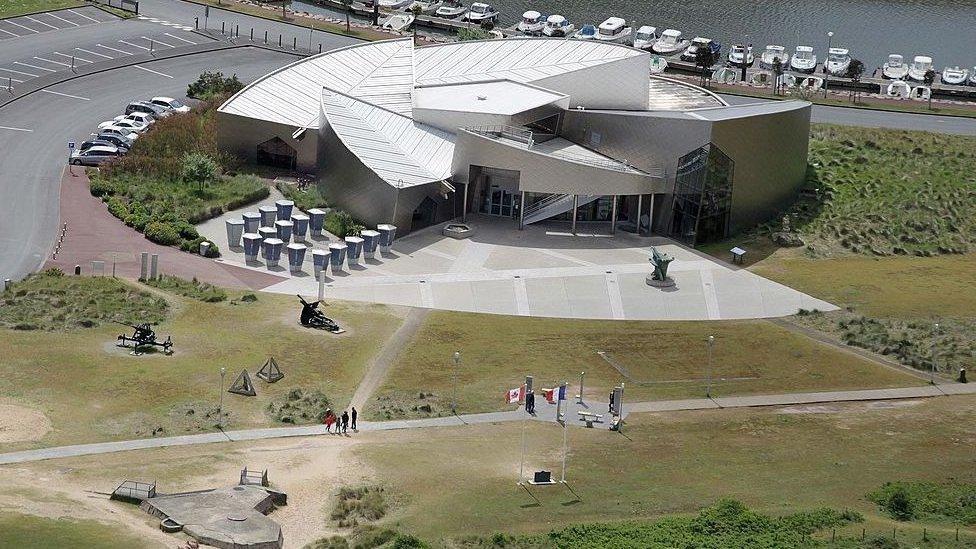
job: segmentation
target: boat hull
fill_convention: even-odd
[[[652,47],[652,51],[660,55],[672,55],[684,51],[689,45],[687,42],[674,44],[661,44],[660,42],[656,42]]]

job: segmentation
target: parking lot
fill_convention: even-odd
[[[81,7],[76,8],[16,17],[0,20],[0,42],[20,37],[40,34],[86,26],[118,20],[118,17],[93,7]]]

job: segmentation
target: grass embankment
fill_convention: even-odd
[[[571,393],[578,389],[578,373],[585,371],[585,396],[589,402],[605,402],[610,388],[624,381],[629,401],[704,397],[708,335],[715,335],[712,396],[906,386],[920,381],[765,321],[689,322],[647,322],[593,321],[513,317],[432,311],[417,335],[400,355],[383,386],[366,409],[372,418],[442,415],[450,413],[453,382],[452,353],[460,348],[463,357],[458,371],[458,409],[464,413],[509,409],[502,401],[505,391],[522,383],[525,375],[533,375],[537,389],[568,381]],[[597,352],[604,351],[630,375],[625,377]]]
[[[76,0],[4,0],[0,5],[0,19],[13,17],[26,14],[84,6],[84,2]]]
[[[148,239],[164,245],[179,245],[185,250],[196,252],[202,239],[193,225],[269,196],[269,189],[265,183],[253,175],[223,176],[222,172],[237,165],[238,161],[220,151],[216,142],[216,111],[220,99],[212,99],[189,113],[171,116],[158,121],[151,130],[138,139],[129,153],[113,164],[104,167],[91,177],[91,193],[107,203],[109,212],[128,225],[145,234]],[[203,163],[203,169],[192,169]],[[212,254],[217,254],[213,245]]]
[[[161,275],[156,278],[147,280],[146,279],[145,284],[199,301],[215,303],[227,300],[227,292],[221,288],[208,283],[199,282],[195,278],[192,280],[187,280],[171,275]]]
[[[165,299],[153,296],[117,279],[106,277],[79,277],[66,275],[56,268],[38,273],[31,274],[0,294],[0,327],[26,331],[32,330],[59,331],[81,328],[91,328],[115,321],[130,324],[149,322],[155,324],[164,320],[169,306]]]
[[[46,518],[29,515],[13,514],[0,514],[0,547],[19,547],[35,549],[60,549],[68,547],[84,547],[88,549],[111,549],[121,547],[132,548],[149,547],[148,543],[130,535],[122,529],[90,521],[82,521]]]
[[[896,520],[931,520],[971,526],[976,525],[976,484],[970,483],[946,482],[890,482],[868,494],[867,499],[877,504]]]
[[[864,496],[891,480],[974,482],[976,475],[972,466],[972,426],[976,418],[976,397],[963,396],[893,404],[879,403],[825,405],[785,409],[747,409],[659,414],[631,414],[621,435],[602,429],[569,429],[567,480],[572,491],[560,486],[528,488],[536,499],[515,486],[519,472],[522,425],[514,424],[372,434],[355,451],[377,471],[377,481],[402,495],[404,503],[391,517],[407,532],[429,540],[477,535],[538,533],[580,522],[638,520],[694,512],[723,498],[733,498],[762,513],[782,515],[826,506],[838,510],[851,509],[865,516],[865,523],[836,528],[838,536],[859,538],[864,527],[868,540],[897,531],[899,542],[910,548],[919,544],[925,527],[932,547],[976,547],[976,529],[963,527],[959,536],[966,544],[953,545],[955,526],[937,522],[896,522]],[[525,473],[547,468],[560,478],[562,430],[554,424],[526,423]],[[830,539],[829,530],[817,536]]]
[[[224,392],[246,367],[257,390],[255,398],[224,393],[225,428],[236,429],[282,425],[278,412],[294,388],[325,394],[331,402],[344,407],[364,373],[366,365],[377,348],[363,342],[386,340],[399,322],[387,307],[333,304],[324,311],[349,332],[341,337],[300,327],[297,322],[299,309],[292,296],[262,295],[257,302],[232,301],[209,303],[170,295],[174,311],[168,320],[154,327],[158,337],[173,336],[175,354],[133,356],[115,346],[116,336],[126,329],[115,324],[57,334],[0,329],[0,398],[44,412],[54,429],[32,447],[181,434],[215,429],[221,367],[225,368]],[[285,374],[285,379],[268,385],[254,374],[273,355]],[[312,417],[303,419],[300,413],[289,415],[288,423],[318,421]],[[6,450],[28,447],[28,443],[8,444]],[[105,279],[73,279],[101,285]],[[88,302],[83,292],[77,297]]]

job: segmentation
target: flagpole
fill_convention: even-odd
[[[567,456],[568,438],[567,423],[565,419],[563,419],[562,424],[564,433],[563,442],[563,455],[562,464],[561,483],[565,484],[566,480],[566,468]]]
[[[525,443],[525,434],[526,420],[524,416],[523,417],[521,433],[521,444],[520,463],[519,480],[518,484],[522,485],[524,478],[524,465]]]

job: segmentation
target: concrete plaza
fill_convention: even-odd
[[[392,252],[341,270],[329,270],[325,277],[325,298],[401,305],[437,309],[528,316],[603,319],[678,320],[705,320],[763,318],[791,315],[802,309],[834,310],[835,306],[659,237],[640,237],[620,230],[614,235],[591,231],[583,224],[574,236],[561,224],[529,225],[522,232],[515,229],[513,220],[483,216],[470,216],[477,233],[472,237],[460,241],[440,235],[441,224],[418,231],[396,240]],[[311,252],[301,273],[289,274],[286,256],[271,272],[288,279],[266,287],[265,291],[316,296],[319,286],[312,273]],[[199,227],[201,233],[222,247],[221,262],[259,271],[270,272],[263,263],[246,263],[241,249],[228,249],[223,219],[240,217],[240,212],[230,212],[222,219],[215,219]],[[676,257],[669,270],[677,285],[661,290],[647,285],[644,277],[653,270],[649,262],[649,246],[657,246]],[[324,238],[307,242],[311,248],[327,249],[328,241]]]

